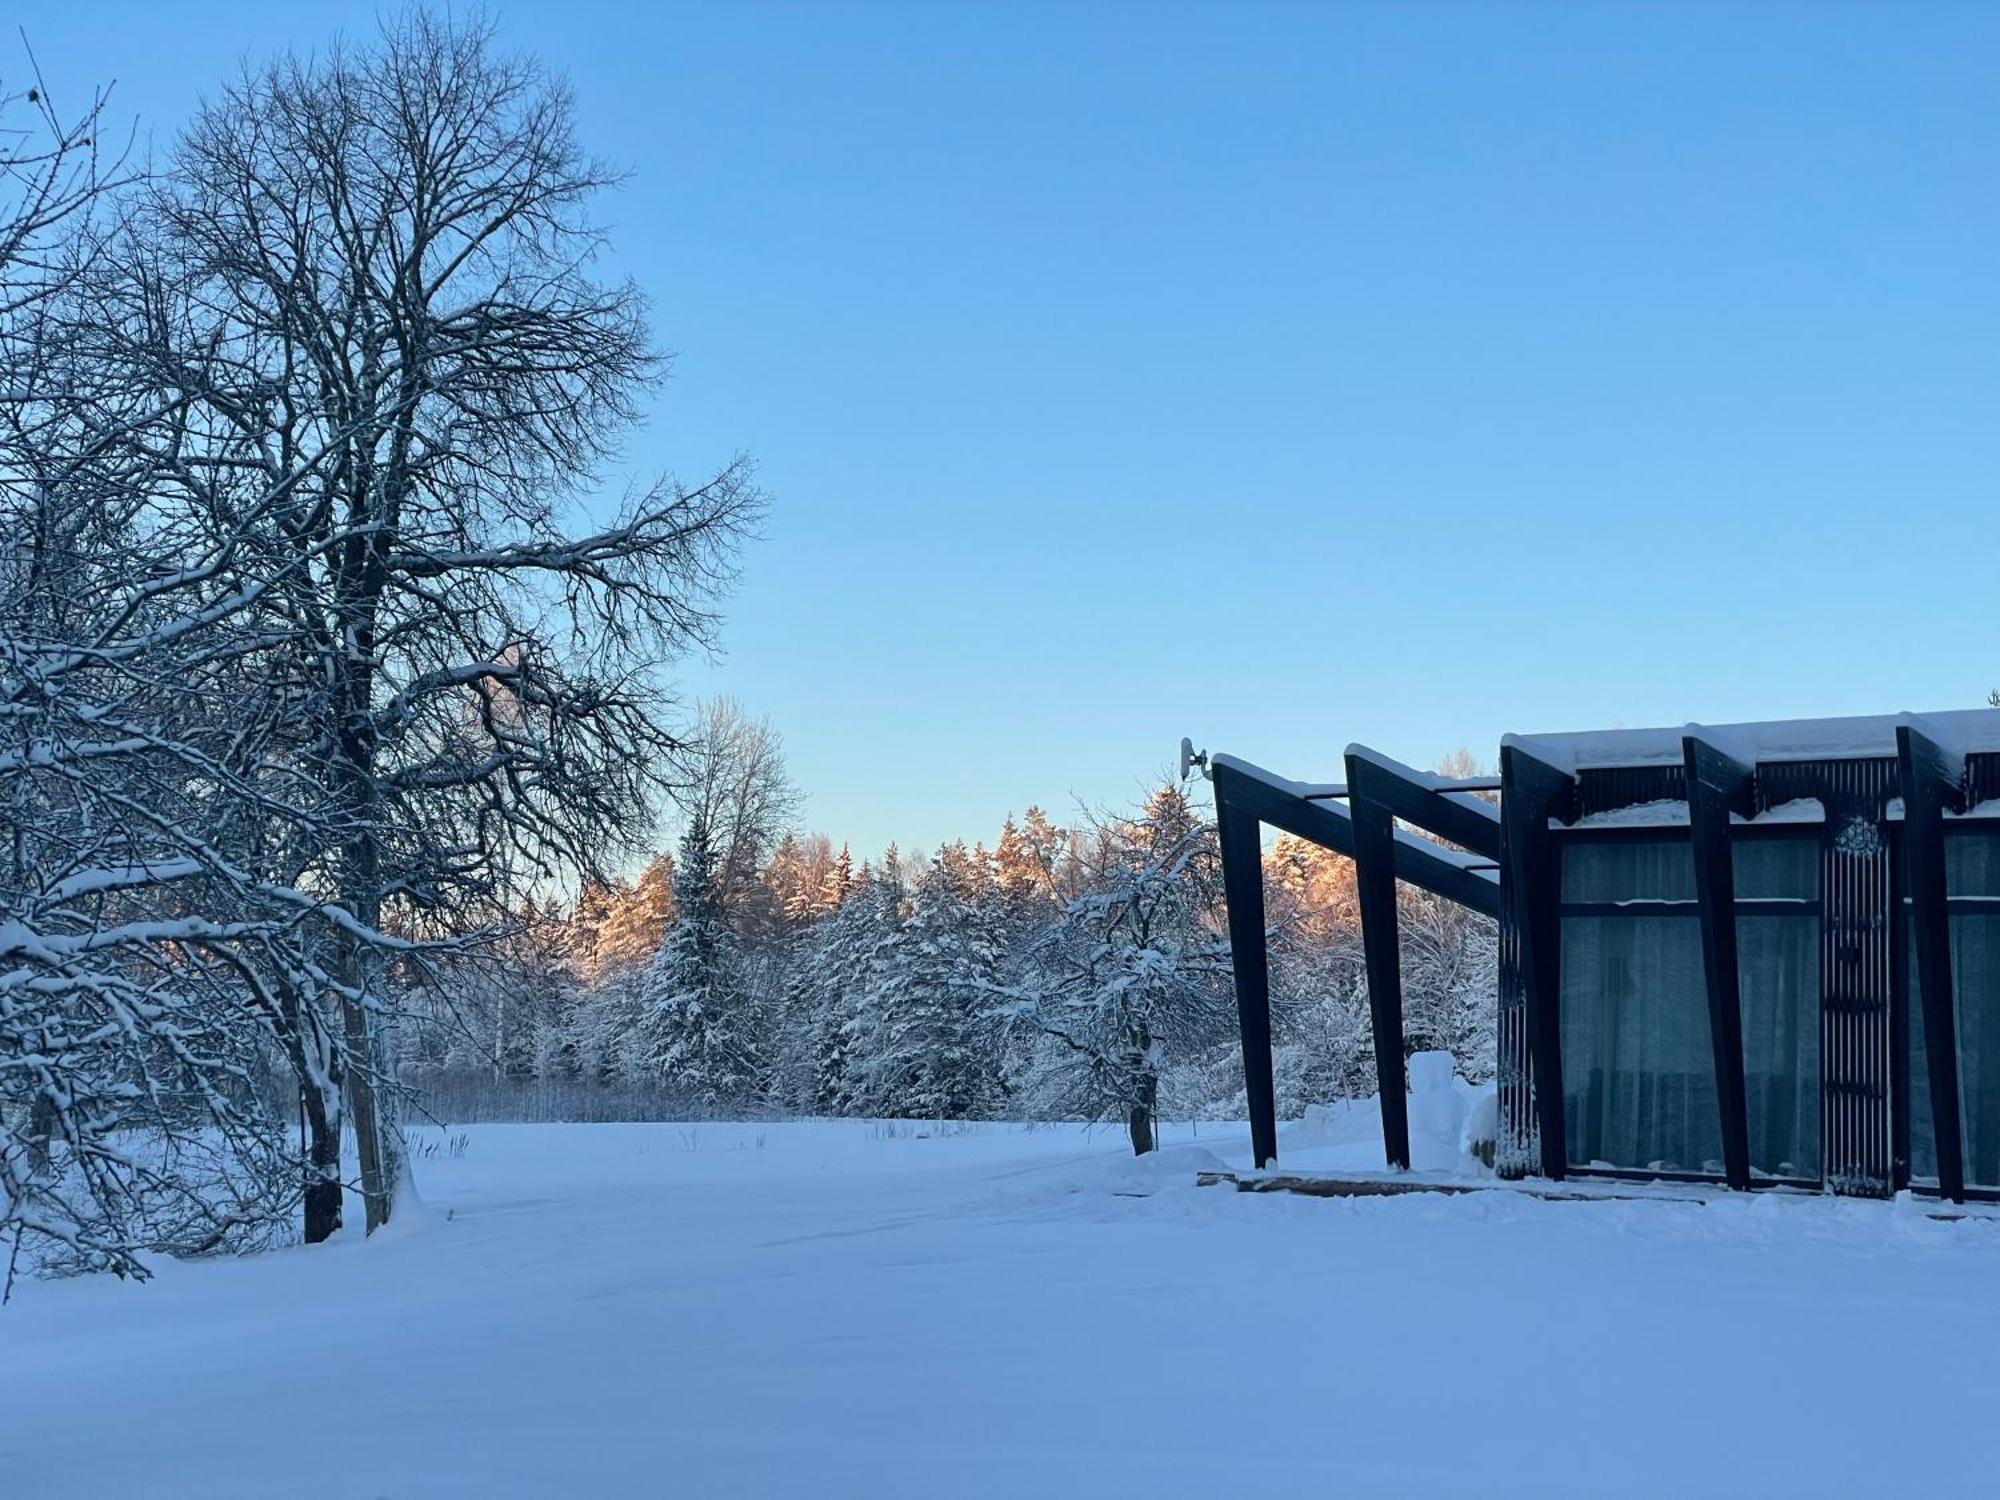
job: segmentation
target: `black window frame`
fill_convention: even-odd
[[[1669,916],[1699,917],[1700,902],[1693,894],[1684,900],[1652,898],[1610,902],[1575,902],[1562,899],[1565,854],[1571,842],[1621,844],[1682,842],[1693,856],[1691,823],[1681,822],[1557,826],[1551,829],[1558,857],[1554,860],[1555,992],[1560,1003],[1565,946],[1560,937],[1564,917]],[[1824,875],[1816,867],[1813,898],[1735,897],[1737,919],[1777,916],[1810,916],[1824,924]],[[1609,1181],[1724,1184],[1724,1173],[1593,1167],[1567,1163],[1566,1176]],[[1824,819],[1765,824],[1743,823],[1731,827],[1731,843],[1788,840],[1810,841],[1816,850],[1824,844]],[[1753,1188],[1821,1192],[1825,1187],[1823,1140],[1820,1175],[1810,1178],[1757,1175]],[[1993,911],[2000,912],[2000,897],[1987,898]],[[1567,1099],[1562,1102],[1567,1140]],[[2000,818],[1985,820],[2000,830]],[[1824,1004],[1824,978],[1822,974],[1820,1003]]]
[[[1896,1052],[1892,1060],[1892,1132],[1901,1156],[1895,1186],[1919,1197],[1943,1201],[1945,1195],[1938,1179],[1918,1179],[1913,1172],[1912,1132],[1914,1127],[1911,1027],[1920,1025],[1910,951],[1913,899],[1903,876],[1905,854],[1902,819],[1889,821],[1899,919],[1893,936],[1895,957],[1892,967],[1892,1035]],[[2000,834],[2000,811],[1948,815],[1943,821],[1943,835],[1947,842],[1956,837],[1974,834],[1992,837]],[[2000,915],[2000,896],[1954,896],[1946,893],[1946,915]],[[1966,1202],[2000,1203],[2000,1187],[1963,1183],[1962,1197]],[[1957,996],[1953,996],[1953,1019],[1955,1025]]]

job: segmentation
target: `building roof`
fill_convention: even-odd
[[[1860,759],[1896,756],[1896,728],[1907,723],[1955,753],[2000,752],[2000,709],[1987,708],[1916,714],[1908,713],[1715,725],[1689,724],[1672,728],[1620,729],[1506,736],[1503,742],[1567,772],[1590,769],[1676,764],[1683,761],[1683,736],[1694,734],[1746,764],[1798,760]]]

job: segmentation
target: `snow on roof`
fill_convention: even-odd
[[[1688,826],[1690,822],[1689,804],[1683,800],[1655,800],[1587,814],[1566,825],[1556,818],[1549,821],[1553,827],[1647,827]]]
[[[1908,724],[1956,753],[2000,752],[2000,710],[1990,708],[1915,714],[1910,713],[1720,725],[1690,724],[1674,728],[1625,729],[1505,736],[1503,745],[1515,747],[1563,771],[1682,763],[1684,735],[1694,733],[1744,763],[1816,759],[1854,759],[1895,756],[1897,726]]]
[[[1338,798],[1346,796],[1346,788],[1296,782],[1231,755],[1218,753],[1211,756],[1211,766],[1225,767],[1294,797],[1312,799],[1318,807],[1341,820],[1351,822],[1351,811]],[[1498,877],[1492,862],[1482,856],[1448,846],[1398,825],[1394,829],[1395,840],[1442,862],[1451,864],[1496,884]]]
[[[1655,800],[1587,814],[1569,824],[1552,818],[1549,825],[1558,828],[1625,827],[1684,827],[1690,824],[1690,806],[1685,800]],[[1774,806],[1750,818],[1732,812],[1729,819],[1733,825],[1746,826],[1824,822],[1824,805],[1817,798],[1797,798]]]

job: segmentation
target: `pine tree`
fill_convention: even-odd
[[[988,864],[955,842],[939,852],[915,890],[908,916],[874,947],[868,991],[850,1062],[873,1112],[916,1118],[978,1118],[990,1115],[1005,1098],[995,1008],[1002,978],[1003,931]]]
[[[900,924],[899,894],[871,872],[866,872],[837,909],[817,924],[794,950],[791,980],[784,1009],[791,1024],[806,1029],[811,1077],[802,1102],[815,1114],[834,1115],[864,1110],[868,1102],[852,1061],[874,1034],[862,1005],[872,991],[877,944]]]
[[[697,813],[683,837],[673,879],[677,919],[641,981],[632,1056],[645,1075],[664,1081],[692,1101],[711,1107],[744,1102],[760,1082],[761,1064],[753,1014],[736,939],[725,919],[718,858],[705,816]]]
[[[874,1064],[892,1051],[893,1023],[881,1000],[902,960],[902,930],[908,902],[896,845],[890,844],[879,869],[864,863],[853,892],[828,936],[832,947],[826,956],[821,1065],[822,1093],[832,1112],[847,1114],[890,1114],[885,1071]]]
[[[848,899],[855,882],[854,868],[848,845],[843,842],[838,854],[824,877],[819,896],[820,910],[828,913],[837,912]]]
[[[675,873],[673,857],[663,854],[651,858],[633,885],[613,884],[601,898],[602,913],[594,936],[593,953],[601,971],[634,970],[643,967],[658,950],[675,918]]]

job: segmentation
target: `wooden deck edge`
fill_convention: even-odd
[[[1259,1193],[1285,1192],[1318,1197],[1349,1197],[1394,1196],[1417,1193],[1461,1194],[1485,1190],[1482,1184],[1376,1179],[1350,1179],[1288,1175],[1246,1175],[1228,1171],[1207,1170],[1197,1173],[1197,1186],[1232,1186],[1238,1192]]]
[[[1549,1201],[1574,1202],[1653,1202],[1705,1204],[1729,1191],[1723,1188],[1715,1192],[1647,1193],[1568,1189],[1558,1185],[1530,1186],[1509,1180],[1487,1183],[1318,1176],[1245,1174],[1223,1170],[1203,1170],[1196,1174],[1196,1185],[1231,1187],[1242,1193],[1282,1193],[1325,1198],[1355,1198],[1429,1193],[1450,1196],[1484,1192],[1502,1192]],[[1954,1222],[1976,1216],[1945,1208],[1924,1209],[1923,1217],[1942,1222]]]

